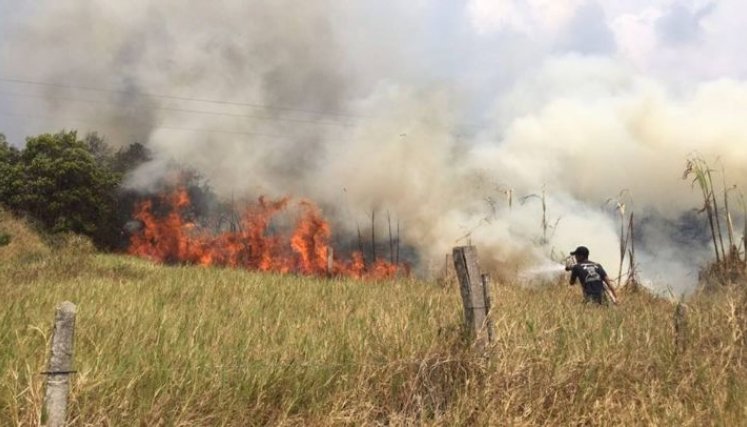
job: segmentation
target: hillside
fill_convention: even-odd
[[[67,299],[78,304],[75,357],[76,373],[71,398],[71,425],[359,425],[364,424],[499,425],[638,424],[675,425],[740,424],[746,414],[747,372],[744,365],[746,305],[741,294],[726,291],[691,298],[689,348],[681,355],[674,349],[673,304],[641,294],[623,294],[623,305],[608,310],[581,305],[579,289],[556,285],[533,290],[510,284],[494,284],[493,291],[496,338],[485,359],[473,354],[460,336],[461,304],[455,284],[444,286],[412,280],[368,282],[349,280],[321,280],[198,267],[164,267],[131,257],[86,253],[70,247],[32,257],[1,258],[0,287],[6,306],[0,313],[0,425],[35,425],[40,409],[49,340],[55,305]]]

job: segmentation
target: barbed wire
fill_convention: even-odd
[[[289,361],[285,362],[279,361],[253,360],[244,361],[234,364],[202,365],[197,365],[193,367],[196,371],[206,369],[219,371],[222,370],[243,370],[261,368],[283,367],[284,368],[381,368],[406,365],[409,366],[432,367],[443,365],[456,363],[478,365],[479,360],[475,358],[420,359],[404,359],[376,362],[317,362],[309,361],[297,362]],[[76,370],[56,372],[43,371],[38,374],[42,375],[78,374],[86,371]]]

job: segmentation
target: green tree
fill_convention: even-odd
[[[135,170],[136,168],[152,159],[151,153],[149,149],[139,142],[135,142],[126,147],[120,148],[113,156],[111,162],[112,169],[123,176]]]
[[[151,154],[147,147],[137,142],[114,151],[97,133],[92,133],[79,140],[75,131],[64,131],[56,134],[45,134],[26,139],[26,147],[20,150],[9,145],[0,133],[0,203],[16,213],[28,216],[49,232],[74,232],[90,236],[98,247],[106,249],[125,249],[129,242],[125,224],[132,220],[132,212],[138,201],[149,196],[137,190],[123,188],[121,184],[127,175],[151,159]],[[216,204],[216,198],[207,182],[197,173],[187,169],[181,169],[181,183],[187,190],[193,203],[190,210],[195,220],[209,216],[210,207]],[[169,191],[169,185],[163,184],[162,191]],[[158,201],[158,196],[152,196],[154,201]]]
[[[25,148],[19,153],[14,175],[6,187],[11,194],[6,202],[12,210],[29,215],[51,232],[73,232],[88,235],[100,246],[109,246],[112,236],[116,234],[115,208],[116,204],[115,193],[120,179],[117,175],[97,162],[85,142],[78,140],[76,131],[62,132],[55,134],[45,134],[27,139]]]
[[[16,194],[18,190],[15,186],[19,183],[18,174],[19,173],[18,162],[19,154],[17,149],[9,145],[4,135],[0,132],[0,204],[6,205],[10,205],[9,200]]]
[[[103,167],[110,168],[113,160],[113,155],[112,150],[106,142],[105,139],[96,132],[87,133],[83,140],[83,141],[87,149],[94,158],[97,163]]]

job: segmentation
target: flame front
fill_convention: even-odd
[[[252,270],[291,273],[314,276],[348,276],[357,278],[380,279],[393,277],[400,273],[408,274],[408,267],[379,260],[368,267],[361,252],[352,252],[350,259],[329,258],[333,252],[329,244],[331,233],[329,224],[323,217],[319,209],[310,201],[300,201],[300,214],[291,234],[286,236],[269,233],[269,227],[273,216],[286,210],[291,202],[286,198],[271,202],[260,196],[257,203],[247,208],[241,217],[237,231],[214,234],[198,231],[198,226],[184,219],[184,212],[191,204],[186,190],[180,189],[161,199],[168,209],[168,214],[159,217],[154,213],[153,202],[149,200],[141,202],[136,206],[134,217],[142,223],[143,229],[131,236],[129,253],[163,263],[183,263],[207,266],[225,266]]]

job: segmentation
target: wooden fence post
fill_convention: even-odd
[[[688,337],[689,333],[688,322],[688,306],[681,302],[677,304],[674,315],[675,345],[678,352],[684,352],[688,344]]]
[[[327,273],[330,275],[334,273],[334,249],[330,247],[328,248],[327,259]]]
[[[491,307],[490,284],[490,274],[481,274],[481,282],[483,289],[484,299],[485,303],[486,321],[486,325],[488,337],[488,341],[491,342],[493,341],[493,325],[492,318],[490,314]]]
[[[73,366],[74,332],[75,325],[76,307],[73,303],[65,301],[56,308],[55,320],[50,359],[47,372],[43,373],[47,375],[45,396],[41,419],[41,424],[47,427],[63,427],[66,421],[67,401],[70,383],[70,375],[74,373]]]
[[[449,286],[456,281],[456,274],[455,274],[453,258],[451,253],[447,253],[445,256],[445,262],[444,266],[443,273],[439,280],[440,284],[444,287]]]
[[[454,247],[453,252],[454,265],[459,281],[465,316],[465,324],[476,340],[478,348],[484,348],[492,339],[492,324],[489,319],[490,302],[488,284],[490,280],[481,276],[476,248],[472,246]]]

